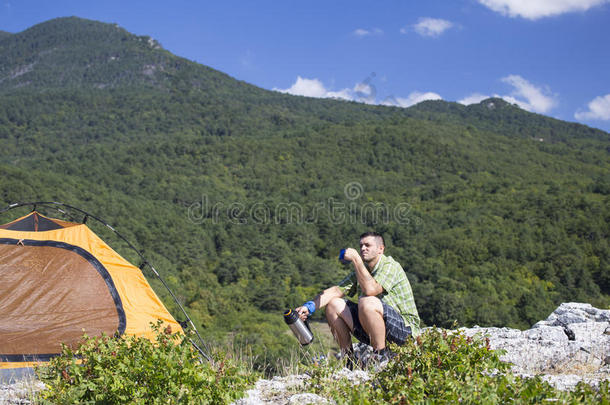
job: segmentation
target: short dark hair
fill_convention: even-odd
[[[380,234],[376,232],[372,231],[369,231],[362,234],[359,239],[361,240],[362,239],[371,236],[376,238],[379,243],[379,239],[380,240],[382,245],[385,246],[385,242],[383,236]]]

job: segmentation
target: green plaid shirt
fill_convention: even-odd
[[[399,263],[389,256],[382,255],[371,274],[375,281],[383,287],[383,292],[376,296],[382,301],[396,310],[400,313],[404,320],[406,325],[411,327],[413,335],[418,335],[420,331],[420,320],[415,303],[411,287],[405,272]],[[363,294],[361,289],[357,282],[356,272],[354,271],[338,284],[347,297],[351,297],[355,295],[362,296]]]

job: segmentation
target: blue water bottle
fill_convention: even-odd
[[[346,249],[343,249],[340,251],[339,260],[342,264],[349,264],[351,261],[344,258],[345,253]]]

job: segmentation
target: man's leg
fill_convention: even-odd
[[[385,324],[383,317],[383,309],[382,302],[377,297],[371,296],[364,296],[359,298],[358,307],[359,320],[363,328],[370,337],[371,346],[377,351],[384,349],[386,345],[385,342],[386,337],[385,335],[386,331]]]
[[[326,318],[332,332],[340,347],[343,354],[348,353],[352,351],[351,332],[353,329],[353,321],[351,313],[344,299],[334,298],[326,305]]]

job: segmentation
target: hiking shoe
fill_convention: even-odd
[[[378,351],[373,351],[371,355],[367,359],[366,364],[364,364],[365,368],[369,368],[369,367],[374,369],[374,371],[379,371],[387,366],[387,365],[397,354],[393,352],[388,348],[385,348]]]

